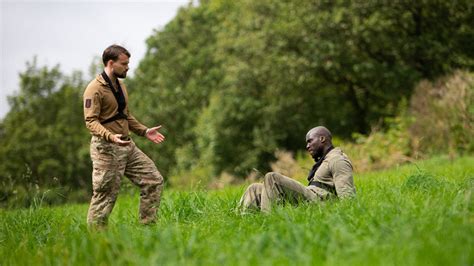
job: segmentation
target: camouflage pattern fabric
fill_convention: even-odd
[[[87,218],[88,224],[101,226],[106,225],[109,216],[115,204],[119,192],[121,177],[124,175],[128,177],[132,183],[140,188],[140,197],[139,216],[142,224],[149,224],[155,222],[156,218],[156,214],[159,207],[163,183],[163,178],[157,169],[153,161],[138,148],[132,140],[128,146],[120,146],[116,144],[108,142],[100,137],[93,136],[91,140],[90,153],[93,164],[93,171],[92,175],[93,183],[93,194],[90,205]]]

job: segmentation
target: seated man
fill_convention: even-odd
[[[306,136],[306,149],[312,156],[316,162],[312,168],[308,176],[309,185],[305,186],[293,179],[274,172],[267,173],[264,178],[263,184],[259,183],[255,183],[249,186],[240,200],[239,207],[244,211],[250,208],[256,208],[267,213],[271,211],[272,204],[283,202],[288,202],[294,204],[303,201],[321,201],[333,197],[343,198],[355,196],[356,191],[353,180],[352,171],[352,165],[346,154],[339,148],[334,148],[332,144],[332,137],[330,132],[326,127],[318,126],[310,130]]]

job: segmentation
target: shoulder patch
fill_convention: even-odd
[[[86,99],[85,104],[85,108],[90,108],[91,106],[91,99]]]

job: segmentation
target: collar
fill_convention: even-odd
[[[323,154],[319,159],[318,157],[317,162],[315,158],[316,163],[313,166],[308,175],[307,180],[311,183],[316,172],[321,165],[322,163],[330,153],[334,150],[334,146],[332,146],[325,152],[327,153]]]
[[[108,84],[104,79],[101,74],[99,74],[96,76],[96,80],[100,83],[105,86],[108,86]]]
[[[96,79],[98,82],[104,86],[107,86],[108,88],[108,82],[103,78],[102,74],[97,74]],[[121,80],[117,78],[117,85],[118,83],[123,90],[124,85]]]

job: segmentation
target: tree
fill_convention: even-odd
[[[84,189],[90,184],[89,180],[91,163],[88,154],[87,141],[89,137],[82,118],[82,91],[85,86],[80,72],[67,77],[60,72],[58,65],[54,68],[38,67],[35,59],[32,63],[27,63],[27,70],[20,74],[20,90],[17,94],[8,98],[11,109],[4,119],[0,124],[0,157],[4,158],[0,163],[0,177],[2,181],[13,180],[18,184],[27,188],[34,184],[42,187],[59,186]]]
[[[367,1],[254,1],[246,0],[237,2],[210,0],[181,9],[176,18],[161,31],[157,31],[149,38],[147,55],[140,65],[136,77],[131,84],[142,89],[132,93],[143,100],[133,109],[149,121],[159,121],[167,126],[169,143],[153,155],[168,169],[191,168],[199,163],[211,165],[213,176],[224,170],[241,175],[253,167],[266,168],[276,147],[294,151],[303,148],[303,136],[309,128],[322,123],[331,128],[334,134],[349,139],[353,132],[367,133],[373,124],[395,115],[400,101],[410,97],[415,83],[423,78],[432,79],[458,68],[473,69],[471,42],[474,38],[472,1],[442,1],[401,2]]]

